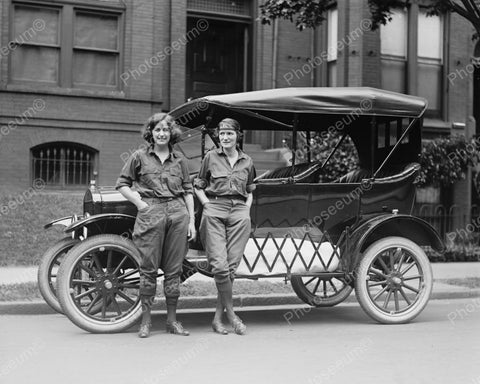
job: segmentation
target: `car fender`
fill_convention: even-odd
[[[98,234],[114,234],[125,235],[130,238],[135,222],[135,216],[117,213],[104,213],[106,214],[101,214],[90,216],[71,224],[64,230],[66,233],[70,233],[74,232],[78,233],[85,238],[91,236]]]
[[[48,229],[52,227],[57,225],[65,227],[67,227],[79,220],[80,220],[84,217],[83,216],[71,215],[73,216],[68,216],[57,219],[50,222],[44,225],[44,229]]]
[[[403,214],[384,214],[370,219],[362,223],[357,228],[352,228],[349,240],[350,245],[349,247],[350,253],[355,259],[352,265],[356,266],[360,256],[371,244],[380,239],[389,236],[398,236],[406,238],[421,246],[430,246],[435,250],[439,252],[443,252],[445,248],[444,244],[437,232],[429,223],[417,217]]]

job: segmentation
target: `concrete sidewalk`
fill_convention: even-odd
[[[458,262],[456,263],[432,263],[434,282],[431,299],[451,299],[480,297],[480,288],[472,288],[456,285],[447,284],[439,280],[452,279],[462,279],[480,277],[480,262]],[[245,295],[235,295],[235,307],[293,305],[306,305],[293,293],[293,289],[291,294]],[[0,314],[47,314],[56,313],[42,300],[34,300],[30,301],[0,302]],[[10,284],[30,282],[36,282],[37,267],[13,267],[5,268],[1,267],[0,272],[0,284]],[[214,309],[216,301],[216,296],[193,297],[182,297],[179,303],[179,308],[184,310],[203,309]],[[210,280],[210,278],[196,273],[188,281]],[[162,300],[158,300],[155,309],[165,310]],[[356,302],[354,292],[345,302]],[[279,281],[284,279],[263,279],[262,281]]]

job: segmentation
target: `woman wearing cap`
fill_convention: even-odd
[[[216,332],[224,335],[229,333],[222,323],[222,318],[224,311],[235,333],[242,335],[246,333],[246,327],[234,311],[233,307],[232,286],[235,272],[241,260],[251,231],[250,214],[250,207],[252,203],[252,192],[255,187],[253,183],[255,172],[252,159],[236,146],[242,137],[239,123],[234,119],[226,118],[219,123],[218,134],[221,147],[208,152],[203,160],[198,176],[195,182],[195,191],[198,198],[203,207],[203,213],[200,226],[200,234],[215,281],[218,293],[216,310],[212,324],[212,329]]]
[[[193,190],[186,160],[180,153],[173,151],[172,146],[180,137],[181,132],[174,124],[173,120],[167,113],[158,113],[149,118],[143,130],[143,137],[150,145],[134,152],[125,164],[115,186],[123,196],[138,207],[138,211],[134,227],[133,240],[141,255],[140,276],[140,296],[142,304],[142,320],[138,335],[142,338],[149,337],[151,325],[151,306],[155,296],[158,267],[164,271],[164,292],[166,300],[167,312],[166,330],[171,333],[185,336],[189,334],[176,319],[176,310],[179,293],[179,287],[183,261],[188,251],[188,241],[195,237],[193,201]],[[135,181],[137,192],[132,191],[131,187]]]

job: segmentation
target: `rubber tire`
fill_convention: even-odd
[[[80,241],[77,239],[73,239],[69,236],[58,241],[45,252],[41,258],[37,274],[38,287],[43,298],[50,307],[57,312],[63,314],[63,312],[57,297],[56,292],[52,288],[51,282],[49,276],[49,272],[54,262],[60,257],[64,257],[67,252],[76,245]]]
[[[317,307],[331,307],[341,303],[348,298],[354,288],[349,285],[350,284],[346,284],[339,293],[333,296],[326,298],[316,295],[312,294],[304,284],[301,276],[296,275],[291,277],[291,284],[294,291],[299,298],[304,302],[309,305]]]
[[[141,259],[139,252],[132,241],[121,236],[109,234],[103,234],[90,237],[76,245],[67,255],[60,267],[57,280],[57,292],[60,303],[64,313],[75,325],[84,330],[93,333],[116,333],[121,332],[129,328],[139,321],[141,314],[141,304],[140,299],[130,313],[126,316],[114,321],[108,322],[104,322],[96,321],[84,315],[78,308],[73,301],[70,292],[70,278],[76,264],[85,254],[96,248],[104,246],[113,246],[129,254],[139,266]]]
[[[408,323],[420,314],[428,303],[432,291],[433,281],[433,276],[431,266],[427,256],[420,246],[408,239],[401,237],[386,237],[370,245],[364,253],[356,270],[355,289],[356,297],[362,308],[368,316],[377,321],[384,324],[399,324]],[[417,264],[423,272],[424,284],[420,294],[413,306],[406,311],[398,314],[389,314],[379,309],[372,301],[368,292],[367,283],[368,270],[377,255],[386,249],[397,247],[405,248],[416,257]]]

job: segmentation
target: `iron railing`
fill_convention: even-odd
[[[33,179],[40,179],[44,181],[45,185],[50,186],[64,187],[71,186],[88,186],[93,174],[94,164],[94,153],[86,149],[77,147],[70,145],[57,145],[49,147],[44,147],[33,152],[32,161]]]

